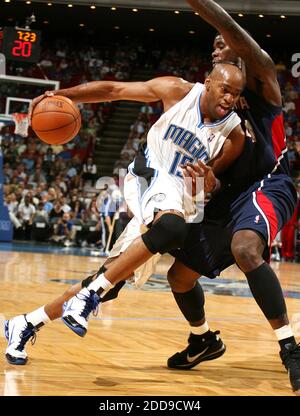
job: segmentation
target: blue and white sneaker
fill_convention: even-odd
[[[101,299],[94,291],[90,291],[86,288],[84,288],[75,296],[70,299],[64,306],[64,311],[62,317],[63,322],[73,331],[78,335],[82,337],[86,336],[88,325],[88,319],[91,312],[94,311],[94,315],[97,315],[98,311],[98,306]]]
[[[25,365],[28,359],[27,354],[25,351],[25,344],[31,339],[32,339],[31,343],[34,344],[36,337],[36,328],[32,324],[27,322],[26,315],[20,315],[5,321],[5,336],[8,341],[8,346],[5,353],[8,363],[16,365]]]

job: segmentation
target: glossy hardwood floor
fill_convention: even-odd
[[[118,300],[104,304],[98,316],[90,319],[88,335],[82,339],[71,332],[60,320],[50,323],[38,332],[36,345],[28,345],[29,360],[27,366],[12,366],[7,363],[4,356],[6,341],[2,332],[0,339],[1,356],[0,361],[0,395],[23,396],[45,396],[76,395],[106,396],[137,395],[162,396],[166,395],[219,396],[293,396],[289,381],[278,355],[278,344],[267,322],[251,297],[247,297],[247,286],[243,276],[235,266],[222,273],[221,280],[206,283],[206,308],[208,321],[213,330],[220,329],[222,338],[227,347],[226,353],[217,360],[202,363],[190,371],[169,370],[166,365],[167,358],[185,347],[189,331],[163,279],[153,278],[145,290],[135,290],[127,286],[122,291]],[[99,268],[102,258],[63,255],[10,252],[0,252],[1,273],[0,278],[0,314],[1,320],[35,309],[58,295],[69,286],[68,281],[79,280]],[[276,268],[284,289],[289,297],[300,293],[299,273],[300,265],[291,263],[275,263]],[[289,314],[299,338],[300,334],[300,298],[287,297]],[[161,260],[158,266],[157,274],[165,274],[171,259],[167,257]]]

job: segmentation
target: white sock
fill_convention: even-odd
[[[101,288],[103,289],[102,293],[100,295],[101,298],[112,288],[115,286],[109,281],[105,278],[104,273],[102,273],[93,281],[89,284],[87,288],[90,292],[92,289],[95,293],[96,292]]]
[[[190,330],[192,334],[197,335],[201,335],[209,331],[209,327],[207,321],[205,321],[204,324],[194,327],[196,326],[190,326]]]
[[[45,324],[51,321],[50,320],[44,309],[44,307],[45,305],[27,314],[26,315],[26,320],[34,326],[36,326],[41,323]]]
[[[286,325],[278,329],[274,330],[275,335],[276,335],[278,341],[288,338],[293,337],[294,335],[290,325]]]

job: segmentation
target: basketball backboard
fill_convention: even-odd
[[[12,120],[12,113],[28,113],[28,108],[33,98],[48,90],[58,89],[60,84],[59,81],[25,77],[0,74],[0,118],[3,119]]]

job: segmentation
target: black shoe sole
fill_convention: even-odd
[[[294,392],[299,395],[300,395],[300,379],[297,380],[292,383],[291,381],[291,383],[293,391]]]
[[[25,365],[27,363],[28,359],[27,356],[24,360],[24,358],[20,358],[14,357],[7,353],[5,354],[6,358],[9,364],[16,365]]]
[[[224,354],[226,350],[226,346],[223,344],[221,348],[217,351],[209,355],[205,356],[201,356],[197,359],[191,363],[181,364],[173,364],[169,362],[169,359],[167,364],[169,368],[184,370],[188,370],[194,367],[200,363],[200,362],[205,361],[213,360],[218,358]]]
[[[68,315],[69,316],[62,317],[62,319],[66,326],[68,326],[72,331],[78,335],[78,336],[83,337],[86,335],[87,331],[88,330],[75,321],[73,317]]]

